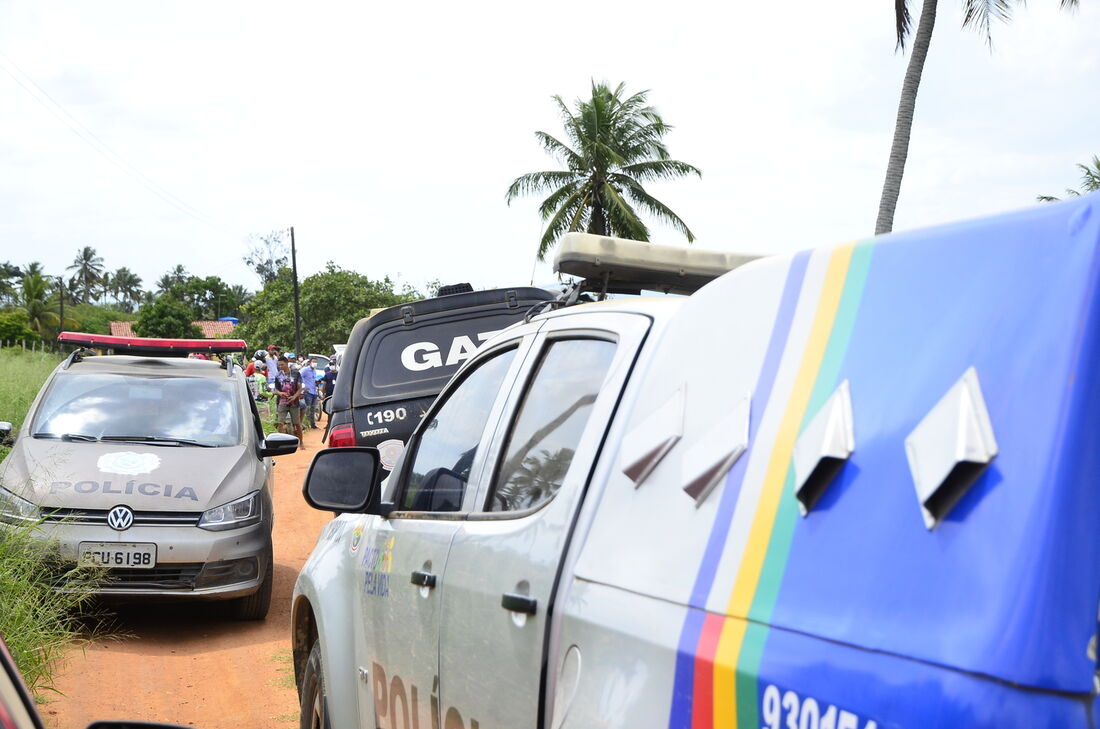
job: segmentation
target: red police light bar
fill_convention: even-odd
[[[81,332],[61,332],[58,336],[58,343],[112,350],[117,352],[171,355],[184,355],[191,352],[212,353],[227,353],[244,351],[247,347],[245,340],[213,339],[183,339],[128,337],[85,333]]]

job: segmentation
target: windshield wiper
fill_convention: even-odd
[[[180,445],[202,447],[217,447],[211,444],[184,438],[139,435],[112,435],[100,437],[99,441],[124,442],[137,442],[158,445]]]
[[[31,436],[35,438],[45,438],[54,439],[58,438],[63,441],[70,442],[76,441],[83,442],[96,442],[100,439],[95,436],[85,434],[71,433],[59,434],[48,432],[37,432]]]

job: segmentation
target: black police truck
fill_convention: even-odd
[[[532,307],[556,298],[552,292],[532,287],[506,288],[474,292],[466,284],[440,289],[445,295],[387,308],[357,322],[350,335],[332,397],[324,406],[329,415],[327,438],[329,447],[368,446],[378,448],[381,461],[380,478],[388,475],[412,431],[452,375],[493,334],[522,319]],[[466,289],[459,293],[446,293],[447,289]]]

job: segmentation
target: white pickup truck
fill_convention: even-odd
[[[681,299],[626,298],[550,308],[500,333],[458,372],[427,413],[382,492],[368,488],[379,463],[370,448],[319,451],[304,484],[307,502],[339,514],[324,530],[297,582],[293,600],[293,650],[305,728],[486,729],[611,727],[849,729],[889,727],[1089,727],[1097,725],[1097,612],[1100,601],[1100,442],[1100,197],[1093,196],[1010,215],[752,261]],[[646,275],[622,256],[637,244],[580,236],[564,247],[589,270],[592,288],[613,291]],[[671,289],[693,275],[689,256],[644,283]]]

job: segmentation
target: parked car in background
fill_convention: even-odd
[[[158,598],[232,600],[233,613],[242,620],[266,617],[272,590],[272,457],[295,452],[299,441],[291,435],[265,435],[241,369],[228,356],[245,348],[244,341],[124,338],[64,332],[58,341],[77,348],[51,374],[32,404],[8,458],[0,466],[0,525],[42,521],[41,538],[56,541],[62,561],[86,561],[106,567],[108,576],[98,589],[102,596],[129,599]],[[226,356],[221,362],[186,358],[191,351]],[[120,354],[97,355],[92,348],[110,349]]]

